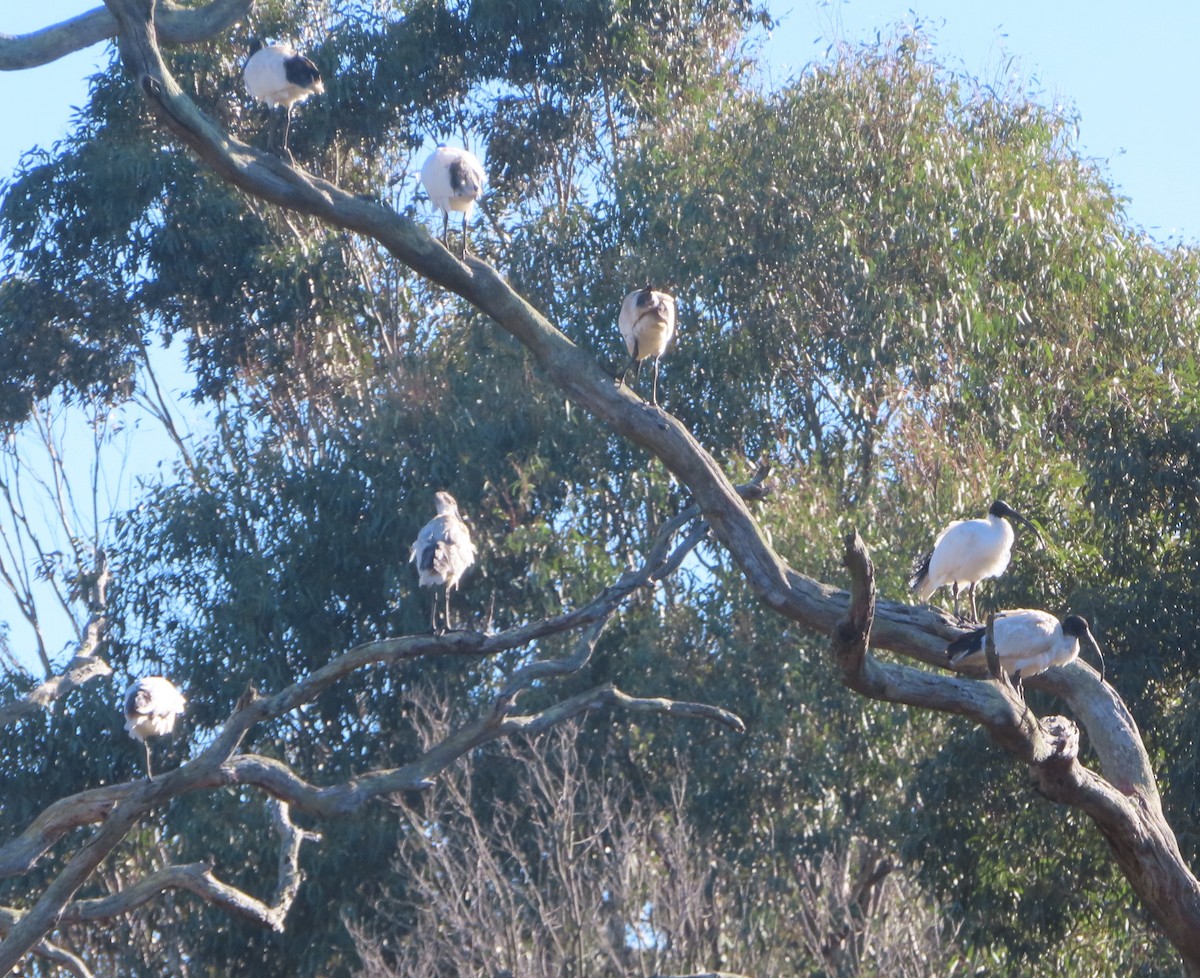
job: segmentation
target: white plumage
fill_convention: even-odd
[[[1100,674],[1103,681],[1103,656],[1086,620],[1078,615],[1069,615],[1061,621],[1045,611],[1024,609],[999,612],[994,619],[993,634],[996,653],[1005,672],[1018,679],[1039,674],[1052,667],[1066,665],[1078,656],[1081,638],[1089,643],[1100,659]],[[958,669],[985,664],[986,628],[979,628],[951,643],[946,650],[950,666]]]
[[[325,92],[323,80],[315,64],[307,58],[297,54],[289,44],[279,43],[264,46],[256,39],[251,45],[251,53],[244,67],[244,81],[251,96],[265,103],[272,109],[282,106],[285,110],[285,123],[282,146],[287,151],[292,106],[314,94]]]
[[[152,778],[150,751],[147,738],[163,736],[173,732],[178,716],[182,714],[186,705],[186,700],[179,691],[169,680],[160,676],[149,676],[137,680],[129,685],[125,691],[123,701],[125,728],[131,738],[142,741],[146,755],[147,776]]]
[[[480,160],[467,150],[441,144],[423,163],[420,176],[424,188],[434,206],[443,212],[443,244],[448,247],[448,224],[450,211],[463,213],[463,233],[461,254],[464,258],[467,250],[470,216],[486,182],[486,175]]]
[[[676,333],[676,309],[674,296],[647,287],[630,293],[622,302],[618,324],[631,358],[619,381],[624,382],[630,368],[634,369],[636,379],[642,360],[654,358],[654,374],[652,392],[652,404],[657,405],[657,383],[660,358],[666,351]]]
[[[958,598],[960,587],[967,586],[970,595],[973,620],[978,620],[975,598],[975,586],[980,580],[1001,576],[1010,562],[1014,533],[1006,517],[1017,519],[1030,527],[1041,542],[1041,535],[1032,523],[1001,500],[992,503],[987,518],[951,522],[936,538],[934,548],[915,563],[909,584],[921,601],[927,601],[938,588],[948,584],[952,587],[955,614],[959,615]]]
[[[449,592],[456,587],[461,577],[475,561],[476,552],[467,526],[460,516],[456,500],[448,492],[440,491],[435,494],[436,516],[423,526],[411,548],[410,559],[419,570],[419,585],[425,587],[445,587],[445,628],[450,628]],[[431,615],[431,626],[437,631],[436,611],[437,605],[435,600]]]

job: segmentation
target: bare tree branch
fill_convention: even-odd
[[[751,586],[771,609],[828,634],[846,608],[846,593],[793,571],[773,549],[717,462],[676,418],[659,408],[651,407],[607,374],[588,353],[575,345],[524,299],[488,264],[472,255],[460,262],[418,223],[238,141],[220,129],[183,92],[163,64],[148,17],[147,0],[106,0],[121,24],[122,59],[164,124],[224,179],[254,197],[316,217],[324,223],[369,236],[418,273],[461,296],[486,313],[527,348],[553,382],[615,432],[656,455],[691,492],[714,534],[738,563]],[[949,617],[931,609],[883,602],[877,613],[875,643],[922,661],[941,664],[944,644],[962,631]]]
[[[414,222],[257,151],[226,135],[195,107],[167,72],[157,48],[148,0],[105,0],[119,20],[122,59],[165,124],[225,180],[253,196],[316,217],[328,225],[368,235],[417,272],[471,302],[524,345],[555,384],[613,431],[656,456],[691,492],[717,540],[725,546],[764,605],[821,633],[832,634],[850,610],[850,595],[795,572],[777,555],[715,460],[676,419],[614,383],[588,354],[574,345],[484,262],[472,257],[460,262]],[[835,639],[846,682],[865,695],[967,715],[987,724],[995,737],[1046,775],[1042,790],[1049,790],[1051,770],[1065,773],[1074,793],[1085,792],[1099,811],[1107,803],[1119,809],[1124,796],[1112,786],[1129,787],[1144,809],[1168,865],[1179,871],[1169,893],[1189,907],[1195,899],[1195,882],[1177,857],[1177,846],[1161,816],[1157,790],[1138,734],[1125,709],[1087,666],[1078,662],[1029,684],[1058,690],[1086,726],[1109,783],[1078,766],[1058,725],[1043,726],[997,684],[978,683],[877,662],[865,652],[868,634],[873,645],[934,665],[944,666],[944,645],[961,631],[951,619],[933,610],[874,600],[873,581],[867,585],[874,607],[856,612],[867,620],[860,645],[841,636]],[[1173,915],[1162,895],[1135,881],[1139,893],[1162,914]],[[1123,869],[1133,878],[1142,872],[1110,837]],[[1188,943],[1200,942],[1200,926],[1194,926]],[[1118,819],[1105,824],[1132,826]]]
[[[54,964],[58,965],[77,978],[93,978],[92,973],[80,958],[68,951],[44,939],[33,948],[32,953],[37,957]],[[0,906],[0,937],[4,937],[20,914],[14,909]]]
[[[716,721],[740,732],[745,728],[737,715],[718,707],[659,698],[632,697],[608,683],[527,715],[511,715],[517,693],[539,680],[577,672],[588,660],[605,622],[624,600],[677,564],[707,533],[702,523],[671,550],[673,538],[697,514],[692,506],[663,526],[641,569],[628,572],[589,603],[571,612],[492,635],[460,632],[383,640],[350,650],[307,677],[272,696],[260,697],[249,689],[210,746],[183,766],[149,781],[92,789],[54,802],[26,830],[0,848],[0,878],[26,872],[66,833],[80,825],[101,823],[94,836],[78,850],[32,908],[13,924],[0,949],[0,975],[20,960],[60,919],[90,920],[130,910],[169,888],[184,888],[235,913],[279,929],[301,881],[294,862],[305,835],[281,814],[286,849],[276,901],[271,906],[221,882],[203,865],[169,867],[115,896],[72,904],[73,894],[143,815],[179,795],[236,784],[253,786],[305,813],[323,818],[347,816],[377,798],[430,787],[432,778],[478,745],[517,734],[541,732],[590,710],[607,709]],[[332,684],[359,669],[418,656],[489,656],[550,635],[583,628],[579,649],[565,661],[529,665],[519,672],[487,714],[455,731],[401,768],[367,772],[338,785],[319,787],[307,783],[282,762],[259,756],[234,756],[246,732],[255,724],[279,717],[315,699]]]
[[[292,822],[286,805],[272,798],[270,803],[272,822],[280,836],[279,876],[274,896],[270,903],[257,899],[231,885],[222,882],[213,875],[211,863],[199,863],[165,867],[110,896],[73,902],[65,908],[60,919],[60,924],[82,923],[108,919],[130,912],[170,889],[187,890],[207,902],[262,926],[281,932],[287,915],[298,893],[303,876],[298,866],[300,849],[304,841],[320,841],[320,834],[299,828]]]
[[[58,699],[95,678],[111,675],[112,669],[98,654],[106,640],[108,626],[107,611],[107,587],[112,577],[105,553],[101,550],[96,554],[97,566],[81,583],[81,595],[89,609],[90,616],[81,641],[74,656],[62,673],[44,681],[20,699],[8,704],[0,705],[0,727],[6,726],[39,709],[44,709]]]
[[[966,716],[985,727],[996,743],[1028,764],[1036,789],[1048,799],[1080,809],[1091,818],[1108,843],[1124,874],[1183,958],[1188,975],[1200,975],[1200,884],[1184,861],[1176,839],[1161,810],[1157,789],[1143,791],[1133,782],[1112,782],[1079,762],[1079,729],[1066,716],[1037,717],[1001,671],[996,680],[972,680],[944,676],[909,667],[879,663],[868,652],[875,600],[873,567],[862,539],[855,533],[846,538],[845,562],[852,579],[852,603],[832,635],[832,650],[846,686],[872,698]],[[1116,727],[1119,733],[1092,745],[1109,771],[1126,771],[1131,765],[1130,757],[1105,757],[1103,752],[1128,737],[1128,712],[1115,690],[1100,681],[1089,666],[1078,661],[1065,668],[1049,670],[1045,675],[1070,671],[1087,676],[1095,686],[1089,697],[1082,697],[1077,686],[1066,686],[1092,706],[1093,728]],[[1141,776],[1153,776],[1135,756],[1131,767]],[[1100,704],[1109,703],[1107,715]]]
[[[24,35],[0,34],[0,70],[10,71],[26,69],[49,63],[77,51],[117,36],[117,23],[111,12],[102,6],[68,20]],[[159,41],[166,45],[194,44],[212,37],[238,22],[249,13],[254,0],[214,0],[202,8],[187,7],[169,0],[162,0],[156,13]]]
[[[968,716],[985,725],[996,741],[1029,764],[1040,792],[1087,812],[1109,841],[1120,866],[1182,955],[1191,975],[1200,975],[1200,892],[1161,813],[1156,785],[1139,735],[1120,698],[1081,662],[1029,681],[1062,696],[1086,727],[1105,777],[1078,763],[1078,729],[1064,717],[1037,718],[1007,684],[946,676],[873,659],[868,643],[932,665],[945,666],[943,648],[960,631],[951,618],[929,609],[876,600],[870,564],[860,540],[848,549],[854,596],[799,574],[775,552],[718,464],[676,419],[616,384],[587,353],[574,345],[484,262],[472,257],[460,262],[414,222],[251,148],[225,134],[187,98],[161,62],[151,0],[105,0],[118,26],[122,59],[164,124],[225,180],[256,198],[316,217],[326,224],[370,236],[415,271],[473,303],[525,346],[556,385],[614,432],[653,454],[692,492],[702,516],[766,606],[814,630],[830,634],[845,683],[866,696]],[[175,772],[108,797],[105,823],[0,944],[0,973],[11,967],[46,934],[79,885],[143,812],[177,794],[219,780],[256,783],[279,796],[296,795],[295,807],[361,806],[360,785],[369,784],[368,798],[402,783],[415,788],[465,749],[507,732],[540,729],[600,705],[718,719],[736,728],[737,719],[712,707],[633,697],[603,686],[526,717],[508,715],[508,703],[450,736],[415,763],[391,772],[375,772],[335,789],[306,787],[278,762],[233,756],[248,727],[309,702],[331,683],[368,664],[424,655],[484,655],[553,633],[550,622],[537,622],[495,637],[458,633],[437,638],[400,638],[354,649],[289,688],[238,709],[207,750]],[[609,610],[598,599],[588,608],[549,620],[557,625],[592,629],[589,645]],[[83,793],[80,811],[105,812],[99,795]],[[0,865],[20,848],[27,833],[0,850]],[[69,825],[41,826],[62,834]],[[579,648],[568,663],[591,653]]]

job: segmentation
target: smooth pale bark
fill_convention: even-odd
[[[629,570],[590,602],[570,612],[490,635],[464,632],[396,638],[365,644],[332,659],[327,665],[271,696],[248,689],[210,745],[197,757],[155,779],[88,790],[54,802],[22,833],[0,846],[0,877],[25,874],[55,845],[81,826],[99,824],[93,835],[75,849],[65,867],[25,912],[0,907],[0,974],[6,974],[30,952],[72,966],[68,955],[43,939],[62,920],[93,920],[128,912],[168,888],[185,889],[204,900],[265,926],[281,930],[302,878],[295,866],[301,842],[315,835],[297,829],[286,815],[289,809],[322,819],[351,816],[379,798],[429,788],[437,775],[477,746],[517,734],[536,734],[595,709],[630,715],[648,714],[716,722],[742,733],[743,722],[732,712],[712,705],[630,695],[607,683],[525,715],[515,713],[520,694],[536,685],[577,673],[587,665],[604,625],[616,609],[638,591],[672,572],[708,532],[698,520],[698,510],[690,510],[663,525],[640,568]],[[336,785],[312,786],[279,760],[237,753],[250,727],[281,716],[315,700],[326,689],[356,671],[416,657],[455,656],[481,658],[530,644],[539,638],[576,631],[576,647],[562,660],[542,660],[517,671],[482,716],[454,731],[400,768],[367,771]],[[97,901],[73,901],[78,889],[138,822],[179,795],[235,785],[251,786],[288,805],[276,819],[281,835],[280,880],[273,901],[263,901],[222,882],[204,865],[172,866],[132,884],[115,897]],[[758,491],[753,484],[742,489],[750,495]]]
[[[1036,789],[1048,799],[1077,808],[1087,814],[1106,840],[1126,878],[1180,954],[1189,975],[1200,975],[1200,886],[1183,859],[1174,835],[1165,819],[1145,749],[1131,750],[1131,739],[1141,748],[1136,728],[1118,694],[1084,664],[1075,670],[1097,686],[1088,697],[1073,689],[1073,697],[1088,706],[1093,747],[1116,779],[1102,777],[1079,762],[1079,729],[1072,720],[1062,716],[1036,717],[1001,669],[995,680],[966,680],[876,661],[869,651],[875,604],[874,570],[865,546],[856,533],[847,538],[844,560],[852,579],[852,603],[831,636],[833,652],[847,686],[871,698],[966,716],[987,729],[993,741],[1028,764]]]
[[[714,536],[724,545],[760,599],[779,614],[832,637],[845,682],[863,695],[918,707],[958,713],[985,725],[999,744],[1029,764],[1040,792],[1086,812],[1109,842],[1119,865],[1184,959],[1189,974],[1200,977],[1200,891],[1162,814],[1157,786],[1140,735],[1118,695],[1080,661],[1029,680],[1025,685],[1049,690],[1065,700],[1087,730],[1102,775],[1078,763],[1078,728],[1064,717],[1036,718],[1006,682],[969,679],[876,660],[867,647],[882,649],[928,664],[945,666],[945,643],[961,633],[953,621],[937,611],[876,599],[865,547],[850,545],[848,558],[854,595],[797,573],[775,552],[718,463],[676,419],[616,384],[590,356],[572,343],[486,263],[472,256],[460,261],[417,224],[382,205],[361,198],[232,138],[201,113],[165,70],[152,20],[153,0],[105,0],[117,23],[122,59],[164,124],[225,180],[250,195],[374,239],[415,271],[472,303],[523,344],[552,382],[605,426],[657,457],[689,490]],[[303,810],[331,814],[356,807],[377,788],[416,787],[449,759],[438,755],[422,766],[372,774],[333,789],[307,786],[276,761],[232,755],[249,725],[305,702],[304,691],[337,679],[321,671],[275,696],[251,702],[238,711],[205,754],[162,779],[192,778],[191,786],[218,780],[256,784]],[[598,704],[708,716],[736,727],[738,720],[711,707],[632,698],[608,686],[574,697],[533,718],[508,717],[502,709],[453,735],[443,747],[450,756],[519,720],[529,730]],[[67,903],[46,905],[48,894],[12,928],[38,918],[22,935],[16,959],[12,934],[0,949],[0,974],[48,932],[38,929]],[[109,839],[135,801],[146,810],[164,796],[145,786],[131,789],[136,797],[79,800],[110,812],[99,836]],[[51,887],[78,885],[90,843]],[[480,636],[461,636],[464,648],[428,654],[481,654]]]
[[[49,63],[74,52],[117,36],[117,21],[106,7],[99,7],[69,20],[23,35],[0,34],[0,71],[21,70]],[[156,15],[159,42],[166,45],[193,44],[215,36],[247,16],[254,0],[216,0],[200,8],[184,7],[169,1],[159,5]]]

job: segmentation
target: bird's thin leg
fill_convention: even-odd
[[[957,582],[951,582],[955,617],[961,618],[959,611],[959,605],[958,601],[959,597],[959,590]]]
[[[636,360],[632,356],[629,362],[618,376],[617,378],[619,386],[625,384],[627,376],[630,370],[636,365]]]
[[[269,152],[273,150],[275,138],[275,131],[277,124],[277,114],[274,108],[268,106],[266,110],[266,123],[265,127],[266,137],[266,150]]]
[[[150,747],[148,738],[144,738],[142,742],[144,747],[146,764],[147,780],[153,780]]]
[[[445,209],[444,213],[443,234],[442,241],[443,245],[448,249],[448,224],[449,216],[448,218],[449,211]]]
[[[469,215],[464,212],[462,238],[462,248],[459,257],[464,259],[468,251],[469,223]]]
[[[652,388],[652,404],[657,407],[657,383],[659,372],[659,359],[656,357],[654,361],[654,370]]]
[[[430,620],[431,626],[431,631],[434,635],[438,634],[437,627],[437,620],[436,615],[438,607],[435,593],[431,597],[431,616]]]
[[[625,384],[629,372],[632,368],[634,371],[635,381],[638,376],[639,370],[638,352],[639,350],[638,340],[634,338],[630,360],[622,372],[619,378],[619,384]]]
[[[1023,705],[1022,720],[1029,711],[1028,704],[1025,697],[1023,686],[1023,680],[1021,676],[1021,672],[1018,668],[1014,673],[1012,678],[1014,691],[1020,699]]]
[[[972,582],[969,586],[968,590],[970,596],[973,620],[977,622],[979,621],[975,598],[975,592],[976,582]]]
[[[285,120],[282,147],[285,151],[288,150],[288,141],[290,129],[291,104],[288,104],[285,109]]]
[[[444,594],[444,619],[447,632],[452,630],[449,594],[449,587],[446,587]]]

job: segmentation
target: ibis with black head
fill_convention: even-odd
[[[952,589],[955,616],[959,616],[958,596],[964,585],[970,595],[972,620],[979,621],[975,598],[975,588],[979,581],[1000,576],[1009,565],[1015,533],[1008,520],[1014,519],[1030,527],[1041,544],[1045,545],[1041,534],[1035,525],[1003,501],[997,499],[991,506],[985,518],[953,521],[936,538],[934,548],[915,562],[909,584],[920,600],[927,601],[938,588],[949,584]]]

